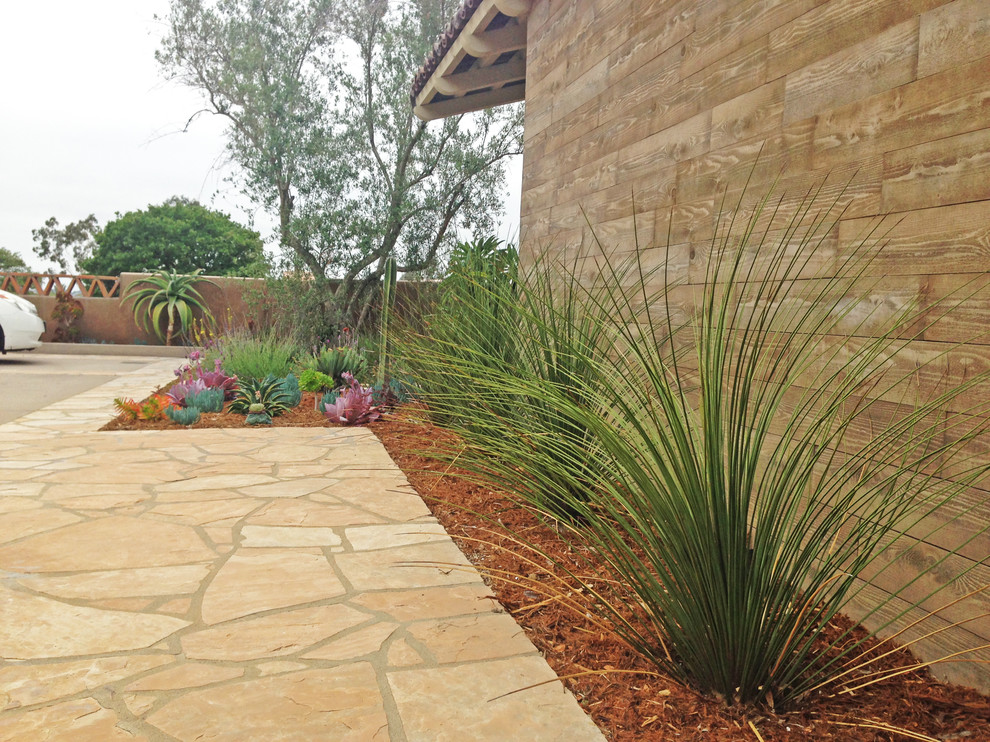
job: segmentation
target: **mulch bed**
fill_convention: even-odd
[[[564,573],[551,574],[548,561],[523,552],[514,541],[520,536],[554,560],[587,575],[588,554],[577,554],[565,539],[503,493],[476,485],[452,468],[421,454],[450,440],[442,431],[412,420],[400,410],[370,426],[435,515],[469,558],[486,575],[505,575],[488,581],[505,609],[512,615],[610,741],[617,742],[679,740],[782,742],[789,740],[832,740],[846,742],[883,742],[908,739],[960,740],[990,742],[990,698],[971,690],[935,681],[926,671],[913,671],[850,695],[817,698],[806,708],[788,714],[757,713],[725,705],[661,675],[615,636],[598,628],[593,621],[547,597],[538,585],[567,579]],[[305,394],[299,407],[274,419],[274,426],[329,426],[322,414],[315,410],[314,394]],[[194,429],[243,426],[243,416],[225,413],[204,414]],[[118,417],[102,429],[176,429],[171,421],[129,421]],[[887,658],[885,667],[902,667],[911,657],[904,651]],[[892,729],[909,730],[907,736]]]

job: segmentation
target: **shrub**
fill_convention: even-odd
[[[303,370],[299,379],[299,385],[302,390],[310,392],[317,392],[324,390],[335,388],[334,378],[311,368]]]
[[[222,338],[208,356],[220,361],[224,370],[239,379],[256,381],[271,376],[282,378],[292,371],[295,365],[294,359],[299,353],[299,348],[293,341],[280,337],[274,330],[254,335],[242,331],[230,333]]]
[[[153,421],[163,419],[172,402],[165,394],[154,394],[141,402],[136,402],[132,399],[114,398],[114,404],[117,409],[131,420],[144,420]]]
[[[465,339],[435,316],[431,336],[406,338],[401,344],[431,416],[459,435],[463,444],[445,454],[479,478],[513,493],[539,511],[576,515],[563,529],[612,568],[612,575],[575,576],[625,641],[674,678],[733,703],[785,708],[824,688],[852,689],[880,680],[867,669],[872,655],[858,656],[866,639],[849,629],[830,642],[825,631],[838,612],[866,595],[867,578],[883,574],[910,537],[924,539],[978,505],[954,501],[986,481],[990,464],[974,458],[968,444],[987,432],[990,401],[972,392],[990,379],[986,372],[926,396],[918,394],[921,379],[942,356],[901,358],[902,350],[952,308],[952,299],[918,309],[909,307],[886,318],[868,300],[875,235],[837,257],[829,275],[815,276],[811,265],[836,227],[836,213],[816,205],[814,194],[787,217],[765,197],[738,231],[731,215],[720,214],[703,283],[690,312],[677,320],[678,284],[665,272],[658,292],[651,295],[637,245],[631,271],[604,255],[586,266],[539,265],[527,274],[558,279],[527,281],[521,301],[500,303],[505,294],[469,284],[456,316],[467,317]],[[910,583],[871,603],[872,629],[882,631],[943,588],[916,590],[951,554],[921,565]],[[504,311],[516,317],[497,322],[492,340],[480,336],[473,324]],[[668,245],[664,267],[675,261]],[[586,288],[579,276],[595,276]]]
[[[192,330],[195,311],[208,320],[211,315],[203,297],[195,287],[195,283],[202,282],[216,285],[213,281],[198,277],[201,271],[197,270],[189,275],[180,275],[174,272],[159,271],[150,277],[141,279],[130,285],[122,298],[125,301],[132,300],[135,321],[145,330],[150,330],[167,345],[171,345],[176,334],[186,334]]]

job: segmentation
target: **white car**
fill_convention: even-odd
[[[41,345],[40,337],[45,330],[45,323],[38,315],[36,307],[32,303],[17,295],[4,291],[0,291],[0,349],[4,355],[9,351],[33,350]]]

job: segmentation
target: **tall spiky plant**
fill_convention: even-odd
[[[568,504],[580,517],[562,526],[607,564],[617,582],[607,593],[586,582],[621,636],[665,671],[693,686],[736,703],[786,708],[813,692],[864,672],[856,655],[863,642],[847,633],[830,643],[823,637],[831,619],[858,599],[869,578],[889,577],[884,554],[945,527],[979,504],[951,507],[960,494],[986,481],[990,463],[971,457],[967,444],[987,432],[990,402],[968,393],[989,374],[921,395],[917,381],[941,356],[899,365],[908,344],[955,305],[951,298],[885,315],[867,299],[877,282],[869,270],[880,248],[875,232],[839,257],[823,276],[812,270],[841,214],[813,192],[787,217],[778,200],[763,198],[747,221],[722,213],[704,279],[682,321],[673,320],[678,297],[692,292],[664,270],[661,288],[651,294],[650,277],[640,262],[635,281],[602,250],[594,288],[580,289],[580,315],[601,324],[593,336],[556,325],[558,301],[538,284],[525,286],[524,296],[549,308],[547,314],[516,307],[525,320],[541,324],[529,341],[548,352],[561,347],[581,358],[559,382],[550,382],[529,363],[510,368],[482,353],[450,353],[444,343],[434,346],[430,363],[462,381],[428,398],[432,410],[462,438],[456,463],[541,508],[566,491],[581,492]],[[929,565],[866,615],[874,632],[891,633],[912,607],[935,599],[938,588],[915,595],[923,577],[944,563],[948,555]],[[484,411],[497,396],[523,402],[519,417],[532,421],[532,410],[555,410],[559,430],[581,430],[582,447],[560,436],[527,435],[526,425],[495,411],[463,424],[457,406]],[[525,470],[552,460],[552,478]]]
[[[201,270],[197,270],[190,274],[180,274],[173,272],[159,271],[149,277],[140,279],[129,286],[123,297],[124,301],[133,301],[133,311],[135,319],[145,331],[150,330],[169,347],[176,333],[185,333],[192,330],[195,312],[199,312],[205,322],[212,324],[213,318],[205,301],[195,285],[198,281],[217,286],[212,280],[200,277]]]

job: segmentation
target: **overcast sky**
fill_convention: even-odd
[[[0,245],[20,254],[35,269],[45,268],[32,252],[32,231],[53,215],[63,225],[94,213],[102,226],[117,213],[141,209],[176,195],[196,199],[245,223],[254,215],[256,228],[269,239],[272,221],[223,181],[232,171],[224,162],[222,120],[206,116],[199,117],[187,132],[181,132],[188,116],[202,106],[195,92],[163,80],[153,56],[164,28],[153,16],[166,14],[169,0],[43,0],[33,3],[5,3],[0,34]],[[500,235],[516,237],[521,163],[516,162],[510,174],[508,207]]]

